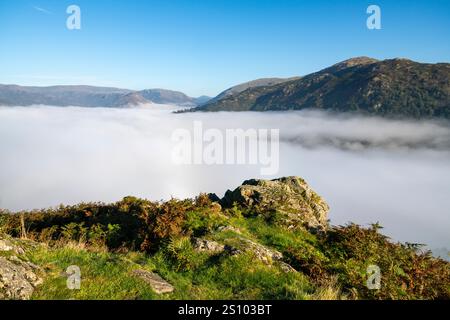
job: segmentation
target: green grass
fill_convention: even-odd
[[[137,265],[124,259],[121,255],[104,252],[91,252],[85,249],[71,248],[48,248],[42,247],[29,255],[30,261],[43,267],[46,271],[47,275],[43,284],[36,289],[33,295],[32,299],[55,299],[59,300],[64,299],[133,299],[153,299],[157,296],[145,283],[129,274]],[[65,270],[72,265],[76,265],[80,267],[81,273],[81,286],[80,290],[68,290],[66,282],[67,278],[64,274]]]
[[[44,283],[35,290],[32,298],[38,300],[45,299],[56,300],[77,299],[106,299],[110,300],[135,299],[305,299],[312,292],[312,288],[307,279],[301,274],[287,274],[274,267],[270,267],[255,261],[251,255],[229,256],[206,256],[201,264],[190,270],[180,270],[174,262],[169,258],[167,253],[162,251],[152,256],[137,252],[121,253],[96,252],[75,247],[53,248],[43,246],[26,255],[30,261],[44,268],[46,275]],[[177,289],[171,294],[158,295],[143,281],[131,275],[131,271],[138,268],[156,272],[171,283]],[[71,265],[76,265],[80,267],[81,273],[81,290],[71,290],[67,288],[64,272]]]
[[[114,204],[87,204],[25,213],[28,236],[47,245],[37,245],[24,241],[27,259],[43,268],[44,283],[35,290],[32,299],[290,299],[450,299],[450,264],[427,253],[420,253],[415,246],[393,243],[381,234],[377,225],[368,228],[352,225],[330,228],[325,235],[314,234],[299,226],[291,230],[273,221],[272,211],[267,214],[237,207],[222,209],[202,195],[193,200],[172,200],[165,203],[155,203],[130,197]],[[278,263],[266,264],[258,260],[246,246],[246,239],[282,253],[284,262],[295,268],[297,272],[284,272]],[[136,268],[156,272],[175,287],[174,293],[158,295],[143,281],[131,275]],[[209,239],[241,250],[242,254],[199,252],[193,248],[193,237]],[[371,264],[378,265],[382,271],[382,290],[370,290],[366,287],[367,267]],[[17,215],[4,215],[0,214],[0,225],[4,232],[14,236],[20,235],[20,221]],[[67,289],[65,271],[71,264],[81,268],[81,290]]]

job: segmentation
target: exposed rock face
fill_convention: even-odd
[[[217,230],[217,231],[222,232],[226,232],[230,231],[238,234],[240,234],[243,232],[240,229],[232,226],[220,226]]]
[[[11,251],[13,250],[13,246],[12,245],[9,241],[2,239],[0,239],[0,251]]]
[[[203,252],[220,253],[225,252],[233,256],[244,253],[250,253],[257,259],[269,266],[276,264],[285,272],[296,272],[296,270],[291,266],[283,261],[283,254],[276,250],[272,249],[248,239],[241,237],[238,244],[239,249],[210,240],[198,238],[194,238],[194,248],[198,251]]]
[[[296,272],[298,271],[295,269],[290,265],[289,264],[282,261],[277,262],[279,263],[280,267],[285,273]]]
[[[151,287],[157,294],[170,293],[174,291],[174,287],[169,283],[157,274],[149,271],[139,269],[133,271],[132,274],[148,283]]]
[[[23,248],[13,241],[9,239],[5,238],[0,238],[0,253],[1,251],[5,252],[9,252],[10,251],[15,253],[16,254],[21,255],[25,253],[25,251]]]
[[[232,255],[238,254],[242,252],[228,245],[221,244],[215,241],[199,238],[194,238],[194,241],[193,246],[195,250],[202,252],[208,252],[217,253],[226,252]]]
[[[19,300],[26,300],[30,298],[36,286],[42,283],[42,279],[36,274],[40,271],[39,267],[16,256],[16,254],[20,255],[25,253],[24,249],[13,241],[7,238],[0,238],[0,253],[4,253],[4,256],[0,256],[0,300],[8,299]]]
[[[36,275],[37,267],[30,263],[21,260],[15,256],[8,258],[0,257],[0,299],[26,300],[30,298],[36,286],[42,283],[42,280]]]
[[[281,261],[283,258],[283,254],[273,249],[270,249],[262,245],[252,241],[248,239],[242,239],[242,241],[244,245],[244,250],[253,254],[254,254],[257,259],[269,265],[276,261]]]
[[[282,218],[282,222],[291,228],[303,224],[309,228],[318,229],[327,229],[327,216],[329,207],[325,201],[315,192],[314,192],[304,180],[298,177],[286,177],[269,181],[267,180],[250,180],[246,181],[239,187],[233,191],[227,191],[220,203],[225,207],[231,207],[234,203],[249,208],[255,209],[260,212],[265,212],[276,211]]]
[[[225,250],[225,245],[219,243],[214,241],[204,239],[196,238],[194,239],[193,248],[199,251],[217,252],[221,252]]]

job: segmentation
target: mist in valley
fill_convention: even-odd
[[[249,178],[273,178],[294,175],[303,177],[331,206],[329,217],[333,224],[344,224],[350,221],[364,225],[378,221],[385,227],[384,232],[395,240],[424,243],[434,248],[450,247],[450,125],[444,122],[387,120],[316,112],[252,113],[192,113],[174,114],[175,107],[160,105],[149,105],[144,107],[125,109],[34,106],[30,107],[0,107],[0,208],[15,211],[92,201],[115,202],[128,195],[155,200],[192,197],[201,192],[213,192],[222,196],[227,189],[233,189]],[[260,176],[260,165],[177,165],[172,162],[173,143],[171,136],[174,130],[181,128],[192,130],[194,121],[201,121],[204,127],[224,130],[229,128],[280,129],[280,170],[275,176]]]

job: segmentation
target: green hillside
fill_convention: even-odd
[[[450,264],[420,251],[418,245],[394,243],[380,233],[378,223],[366,228],[351,224],[344,226],[330,226],[327,219],[328,207],[325,201],[300,178],[290,177],[271,181],[251,180],[219,199],[214,195],[203,194],[194,199],[155,202],[129,197],[113,204],[89,203],[13,214],[3,211],[0,216],[0,299],[450,299]],[[381,288],[373,290],[367,288],[368,268],[373,264],[381,269]],[[67,285],[69,266],[77,266],[81,272],[80,289],[70,290]]]

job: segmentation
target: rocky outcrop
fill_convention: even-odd
[[[170,293],[174,291],[174,287],[172,285],[157,274],[146,270],[139,269],[133,271],[132,274],[137,277],[141,279],[151,286],[151,287],[157,294]]]
[[[194,238],[193,245],[194,249],[198,251],[217,252],[221,252],[225,250],[225,245],[219,243],[211,240],[196,238]]]
[[[42,279],[37,275],[42,271],[39,267],[17,256],[25,254],[25,249],[18,244],[19,240],[14,240],[4,237],[0,239],[0,300],[10,299],[13,300],[25,300],[30,299],[36,287],[42,283]]]
[[[228,245],[225,245],[212,240],[209,240],[201,238],[194,238],[193,241],[193,248],[197,251],[202,252],[219,253],[226,252],[232,255],[235,255],[240,253],[241,252],[237,249]]]
[[[212,240],[198,238],[194,238],[193,246],[195,250],[200,252],[221,253],[225,253],[234,256],[244,253],[248,253],[254,256],[258,260],[269,266],[276,264],[285,272],[297,272],[294,268],[285,262],[283,260],[283,254],[277,250],[271,249],[265,246],[246,238],[238,237],[238,248],[231,246],[222,244]]]
[[[246,181],[239,187],[233,191],[227,191],[224,197],[220,202],[224,207],[232,207],[235,203],[244,207],[253,209],[257,212],[268,213],[275,212],[281,223],[291,228],[303,225],[311,229],[323,230],[327,228],[328,223],[327,218],[329,207],[325,201],[315,192],[314,192],[304,180],[298,177],[287,177],[273,180],[250,180]]]
[[[241,239],[243,246],[243,251],[248,252],[254,255],[256,259],[260,260],[264,263],[269,265],[276,261],[282,261],[283,257],[282,253],[279,252],[273,249],[269,249],[269,248],[248,239]]]
[[[8,241],[4,239],[0,239],[0,251],[5,251],[3,252],[12,251],[13,249],[13,248],[12,244]]]
[[[5,238],[0,238],[0,252],[12,252],[18,255],[21,255],[25,253],[25,251],[23,247],[18,244],[18,240],[15,240],[4,237]]]
[[[222,232],[233,232],[237,234],[241,234],[242,232],[239,228],[229,225],[227,226],[221,226],[217,228],[217,231]]]

